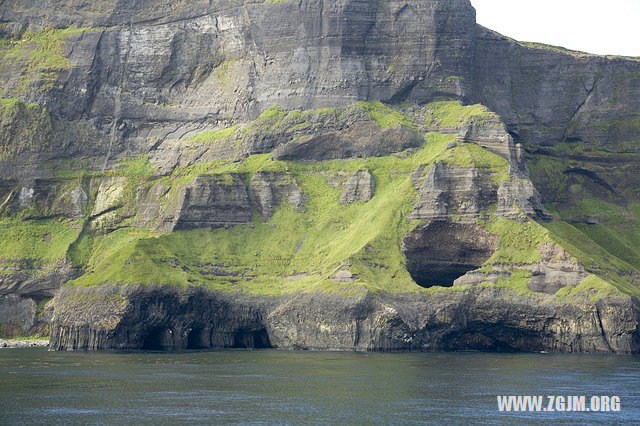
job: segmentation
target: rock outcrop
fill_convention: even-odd
[[[250,297],[237,294],[219,294],[196,288],[183,292],[173,288],[121,288],[104,286],[98,290],[66,288],[59,295],[52,325],[51,348],[68,350],[225,348],[232,347],[332,350],[413,350],[428,351],[451,350],[538,351],[570,352],[637,353],[640,343],[637,325],[640,315],[640,308],[631,298],[591,301],[587,299],[564,303],[542,293],[524,297],[506,289],[481,287],[433,294],[377,295],[366,293],[356,295],[304,294],[282,297]]]
[[[249,194],[251,201],[257,208],[265,221],[267,221],[274,214],[276,209],[285,200],[294,208],[300,210],[304,205],[306,198],[298,186],[293,176],[280,173],[275,173],[259,172],[254,175],[249,185]]]
[[[351,204],[358,201],[363,202],[369,201],[374,196],[375,188],[375,183],[372,176],[368,170],[361,170],[353,173],[347,180],[344,185],[344,189],[340,198],[340,202],[344,204]]]

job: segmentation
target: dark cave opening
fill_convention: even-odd
[[[402,245],[406,260],[406,268],[415,282],[422,287],[428,288],[436,286],[447,287],[453,286],[454,281],[468,272],[479,268],[488,260],[495,251],[498,238],[486,231],[477,224],[467,223],[454,223],[442,221],[419,227],[405,236]]]
[[[187,344],[186,349],[205,349],[210,347],[210,341],[209,334],[202,328],[194,328],[188,333],[187,340]]]
[[[264,329],[255,330],[241,329],[235,333],[233,347],[238,348],[257,349],[272,348],[267,331]]]
[[[141,350],[166,350],[165,336],[169,331],[163,327],[154,328],[145,336]]]

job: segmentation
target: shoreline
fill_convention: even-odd
[[[0,339],[0,349],[7,348],[5,349],[16,348],[41,347],[49,347],[49,339]]]

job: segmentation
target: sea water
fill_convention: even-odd
[[[0,350],[0,424],[211,424],[230,423],[297,424],[302,423],[377,424],[463,423],[512,424],[518,420],[528,423],[580,424],[615,423],[637,424],[640,420],[640,357],[597,355],[456,353],[362,353],[261,350],[249,351],[115,352],[63,353],[31,348]],[[616,396],[620,398],[620,411],[598,412],[539,411],[535,412],[500,412],[496,397],[507,396],[544,396],[546,409],[547,396],[585,396],[588,408],[591,396]]]

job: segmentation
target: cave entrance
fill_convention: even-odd
[[[436,286],[451,287],[455,280],[468,272],[479,268],[491,257],[497,246],[498,237],[489,233],[477,224],[467,223],[453,223],[452,222],[435,222],[417,228],[403,237],[402,248],[407,261],[405,266],[415,282],[422,287],[428,288]]]
[[[187,344],[186,349],[205,349],[210,347],[210,338],[208,333],[202,328],[193,328],[189,333],[187,337]]]
[[[146,336],[143,341],[142,350],[165,350],[167,347],[167,334],[171,334],[169,330],[163,327],[156,327],[151,330]]]
[[[236,348],[258,349],[265,348],[271,348],[271,346],[268,334],[265,329],[255,330],[245,329],[241,329],[236,332],[234,336],[234,342],[233,347]]]

